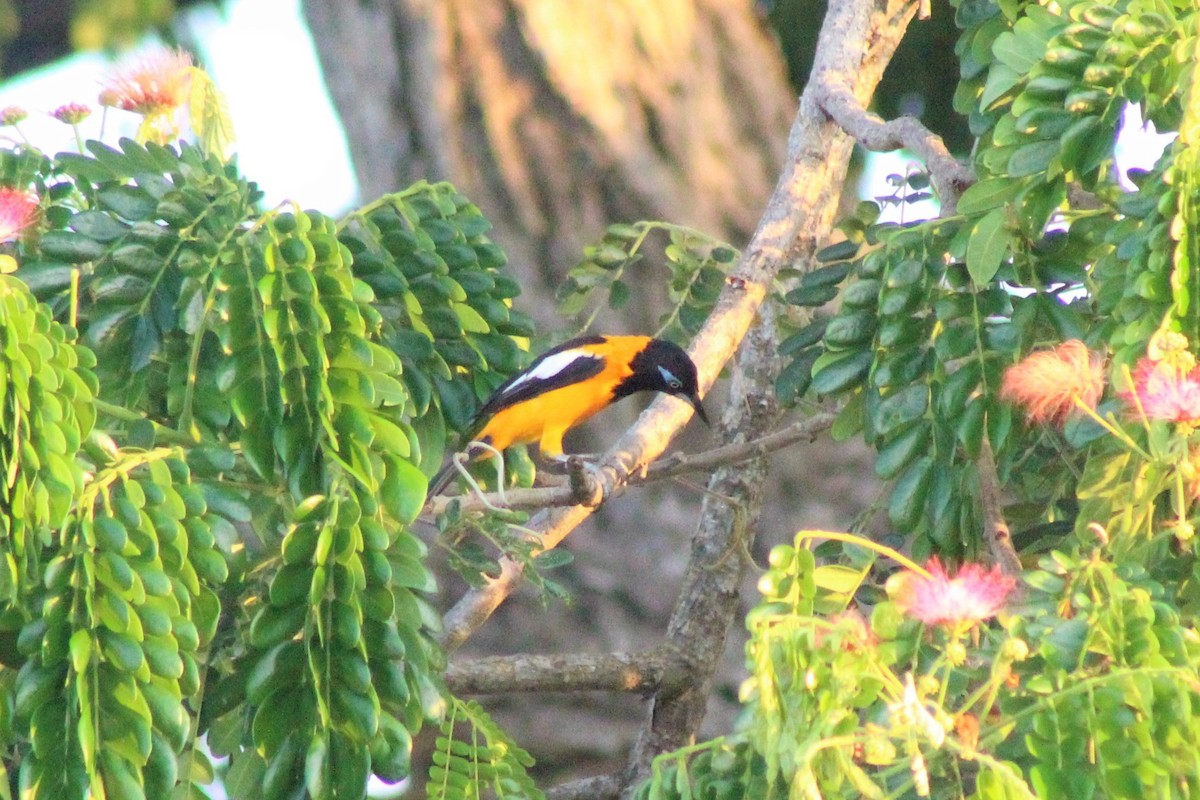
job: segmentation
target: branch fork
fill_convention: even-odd
[[[913,152],[925,162],[934,189],[941,202],[944,216],[954,214],[959,196],[977,179],[971,167],[961,163],[950,154],[942,139],[911,116],[904,116],[888,121],[871,112],[856,99],[848,86],[821,80],[815,87],[815,99],[825,114],[863,147],[874,152],[889,152],[904,148]]]

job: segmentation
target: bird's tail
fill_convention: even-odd
[[[431,479],[429,485],[426,498],[426,504],[441,493],[452,481],[457,474],[455,459],[455,455],[451,453],[451,457],[447,461]]]

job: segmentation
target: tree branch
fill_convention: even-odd
[[[789,136],[789,157],[755,234],[727,281],[708,320],[691,344],[689,354],[698,366],[701,391],[705,394],[744,337],[761,306],[777,271],[794,258],[797,240],[802,238],[809,252],[831,226],[851,147],[818,111],[813,100],[802,100],[802,108]],[[603,498],[607,498],[665,450],[670,440],[694,413],[688,404],[675,398],[658,397],[600,462],[599,471]],[[468,592],[445,616],[441,643],[448,651],[457,648],[480,626],[521,581],[522,566],[503,558],[499,575],[486,586]],[[578,505],[539,512],[528,525],[542,534],[544,548],[553,548],[593,513],[594,507]]]
[[[666,647],[644,653],[578,654],[521,654],[510,656],[485,657],[451,664],[444,674],[447,687],[455,694],[462,695],[556,691],[561,692],[600,691],[648,694],[654,692],[677,693],[685,687],[689,679],[688,662]]]
[[[979,457],[976,462],[980,487],[979,498],[984,518],[983,536],[988,546],[992,562],[1000,567],[1004,574],[1012,576],[1020,575],[1022,568],[1018,555],[1012,542],[1010,530],[1003,515],[1003,508],[1000,493],[1000,484],[993,452],[986,434],[983,438]]]
[[[789,135],[787,159],[758,227],[691,348],[703,395],[758,319],[734,374],[734,399],[718,424],[724,441],[750,441],[765,434],[777,417],[772,392],[778,363],[772,308],[762,306],[776,275],[785,264],[813,268],[815,251],[827,236],[835,218],[853,142],[821,107],[816,86],[853,86],[851,95],[860,108],[865,107],[917,7],[914,0],[832,0],[821,30],[811,78]],[[764,468],[759,458],[742,467],[719,469],[709,482],[681,591],[667,633],[668,646],[688,656],[694,673],[687,690],[672,696],[659,693],[620,781],[626,794],[648,773],[653,757],[684,744],[694,735],[704,714],[713,673],[738,610],[740,585],[745,567],[741,553],[757,512]],[[693,412],[686,402],[659,396],[600,462],[599,479],[605,499],[624,486],[631,476],[658,457]],[[446,614],[442,643],[450,651],[462,644],[522,580],[520,565],[503,559],[499,576],[483,588],[470,591]],[[544,548],[554,547],[592,513],[594,508],[577,505],[539,512],[529,525],[542,534]],[[612,779],[610,775],[590,782],[587,795],[563,793],[560,797],[611,796]]]
[[[623,772],[608,774],[573,781],[551,788],[545,792],[546,800],[616,800],[627,780]]]
[[[825,112],[845,131],[867,150],[878,152],[888,152],[903,148],[910,150],[925,162],[934,188],[942,204],[944,215],[954,215],[957,202],[963,191],[975,182],[974,171],[951,156],[941,138],[923,126],[916,118],[905,116],[887,122],[865,108],[865,104],[856,99],[845,84],[819,83],[815,88],[817,101]]]
[[[632,485],[671,478],[690,472],[709,471],[718,467],[733,465],[764,456],[803,440],[813,441],[817,435],[831,428],[836,418],[835,414],[821,413],[807,419],[796,422],[775,432],[747,442],[735,443],[693,455],[676,453],[651,465],[643,478],[631,480]]]
[[[780,430],[749,442],[732,444],[691,455],[677,452],[650,465],[643,473],[629,476],[625,486],[635,486],[675,477],[685,473],[710,471],[720,466],[740,463],[782,449],[802,440],[812,441],[817,435],[832,426],[835,416],[823,413],[794,423]],[[458,502],[460,512],[482,512],[493,506],[511,509],[532,509],[591,503],[602,486],[588,469],[572,470],[571,474],[584,483],[573,486],[568,484],[537,488],[506,490],[503,497],[498,493],[487,493],[481,496],[473,493],[432,498],[426,509],[433,518],[443,513],[454,503]]]
[[[815,252],[835,218],[853,142],[820,107],[818,86],[843,86],[861,108],[867,103],[917,7],[913,0],[832,0],[820,33],[812,74],[789,139],[789,159],[746,257],[763,257],[763,271],[772,275],[785,261],[811,270],[815,265]],[[668,643],[694,660],[694,684],[676,697],[656,696],[646,724],[631,754],[622,796],[629,797],[639,782],[649,776],[653,758],[690,742],[704,717],[714,671],[724,651],[725,639],[739,609],[739,591],[745,567],[741,553],[748,542],[761,501],[760,491],[766,466],[759,458],[735,469],[723,466],[710,480],[683,583],[667,633]],[[733,401],[726,410],[720,425],[725,440],[752,441],[775,423],[774,387],[779,365],[772,307],[760,309],[760,322],[750,333],[734,374]]]

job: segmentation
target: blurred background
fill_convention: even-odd
[[[265,190],[268,206],[287,200],[335,214],[421,179],[450,180],[482,208],[525,291],[517,303],[550,334],[567,327],[554,311],[554,290],[609,223],[656,219],[689,225],[741,248],[753,231],[784,156],[788,128],[811,62],[824,4],[818,0],[606,0],[209,0],[0,0],[0,106],[19,105],[31,114],[20,128],[0,131],[50,152],[75,148],[73,132],[47,114],[66,102],[95,103],[104,74],[146,50],[170,44],[191,50],[229,98],[237,135],[238,167]],[[635,491],[610,504],[567,541],[576,561],[554,577],[570,586],[575,602],[545,604],[529,591],[510,600],[461,653],[630,651],[653,647],[662,637],[684,567],[706,475]],[[485,704],[538,760],[542,782],[609,770],[621,763],[645,712],[642,698],[602,696],[483,698]],[[803,528],[846,529],[871,517],[881,492],[863,449],[820,441],[773,455],[773,479],[751,552],[760,563],[768,549]],[[969,132],[950,106],[958,75],[952,10],[939,4],[932,19],[914,23],[879,90],[874,109],[887,118],[902,113],[917,115],[960,155],[969,151]],[[596,331],[627,333],[652,331],[665,304],[665,271],[649,257],[627,279],[641,290],[621,312],[602,317]],[[904,153],[857,163],[843,205],[894,192],[886,177],[910,168]],[[729,730],[742,671],[742,640],[734,636],[703,733]],[[630,400],[579,432],[568,448],[597,452],[637,415],[641,405]],[[711,432],[696,423],[676,445],[694,452],[715,445]],[[106,141],[136,124],[115,110],[106,115]],[[710,416],[719,416],[727,394],[719,385],[707,400]],[[446,608],[464,587],[449,575],[442,583]],[[100,113],[85,122],[84,135],[100,136]],[[744,595],[752,605],[757,574],[751,571]],[[904,213],[931,215],[935,203]]]

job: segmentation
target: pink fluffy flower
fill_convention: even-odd
[[[1139,409],[1147,419],[1192,424],[1200,423],[1200,368],[1189,350],[1186,338],[1176,333],[1158,334],[1152,341],[1147,356],[1141,359],[1133,372],[1133,387],[1119,394],[1135,412]]]
[[[928,625],[939,625],[948,627],[971,626],[996,615],[1015,586],[1015,579],[1002,573],[998,566],[987,569],[975,563],[963,565],[953,577],[949,576],[938,559],[934,557],[927,563],[929,578],[912,572],[902,573],[889,589],[901,610]]]
[[[1006,370],[1000,393],[1000,397],[1023,407],[1030,423],[1060,425],[1078,408],[1077,403],[1094,409],[1104,390],[1103,356],[1090,352],[1084,343],[1078,340],[1068,340],[1054,348],[1033,353]]]
[[[124,68],[107,80],[100,95],[100,104],[107,106],[112,106],[151,117],[171,113],[183,105],[187,100],[193,65],[191,58],[187,53],[176,50],[165,50],[150,55],[138,62]]]
[[[0,187],[0,242],[10,241],[17,238],[23,230],[29,226],[35,218],[38,206],[36,198],[27,192],[9,187]]]

